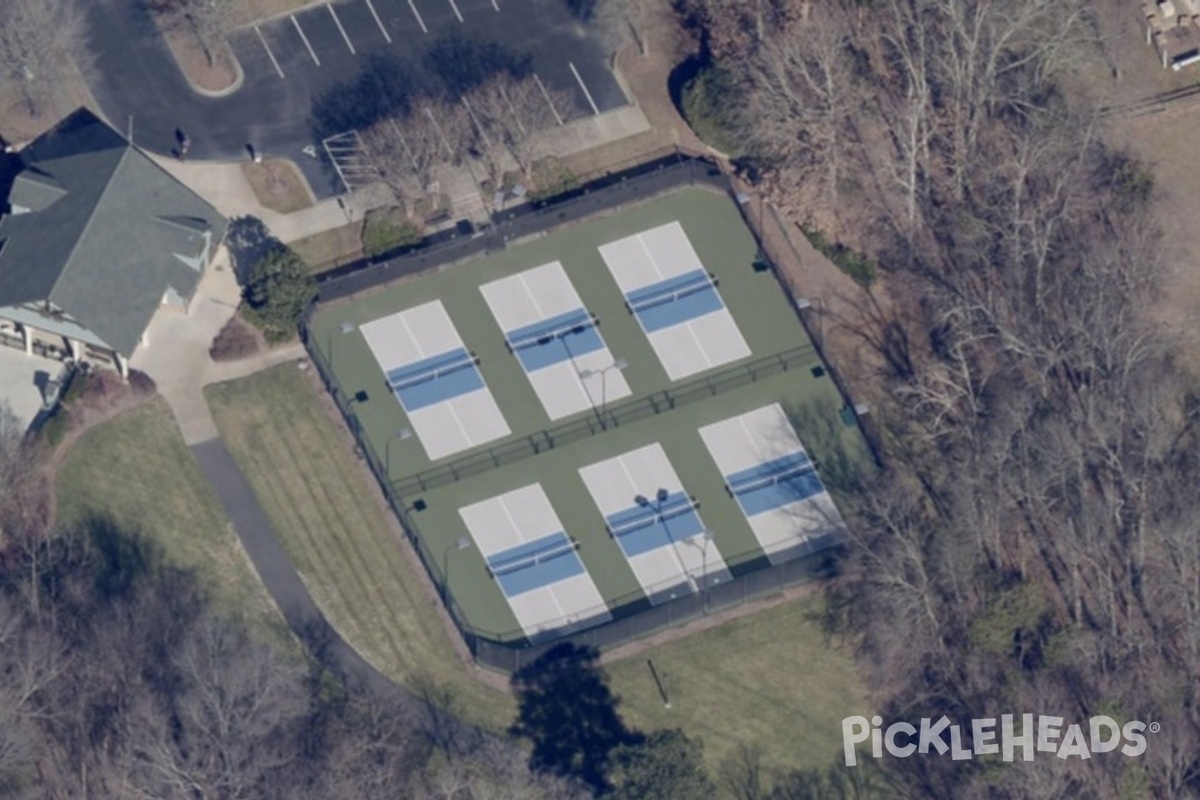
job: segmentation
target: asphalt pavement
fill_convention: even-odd
[[[603,50],[571,12],[567,0],[341,0],[316,6],[234,32],[229,41],[245,75],[238,91],[216,99],[192,91],[141,0],[102,0],[89,5],[96,65],[88,84],[108,120],[147,150],[169,156],[177,144],[177,130],[188,134],[190,160],[234,160],[248,158],[247,144],[269,157],[290,157],[301,167],[319,199],[345,191],[321,142],[325,136],[354,128],[380,99],[373,88],[381,75],[408,91],[415,87],[453,93],[488,71],[510,65],[567,95],[574,106],[568,113],[600,113],[628,102],[608,67]]]

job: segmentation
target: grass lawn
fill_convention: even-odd
[[[430,675],[457,693],[463,714],[473,721],[498,729],[512,721],[515,706],[511,698],[478,682],[454,653],[434,604],[377,502],[369,479],[352,453],[341,424],[327,412],[311,379],[288,364],[241,380],[209,387],[207,396],[222,435],[257,492],[319,605],[346,639],[386,674],[407,683]],[[831,645],[810,618],[820,601],[807,599],[774,607],[608,665],[614,691],[623,698],[621,712],[637,728],[677,727],[704,740],[713,770],[743,743],[758,749],[767,767],[825,766],[840,750],[840,718],[862,711],[865,692],[848,651]],[[674,707],[664,710],[645,665],[648,656],[665,677]]]
[[[220,610],[243,613],[247,620],[266,620],[269,625],[283,625],[282,618],[254,571],[211,488],[184,443],[170,410],[159,398],[93,428],[75,443],[59,470],[57,485],[58,524],[67,526],[93,515],[106,515],[123,529],[139,532],[161,547],[164,558],[174,566],[193,570],[212,593]]]
[[[293,249],[310,268],[315,275],[357,259],[363,256],[362,223],[354,223],[314,234],[289,243],[289,247]]]
[[[223,439],[248,478],[317,604],[343,636],[384,674],[409,685],[432,678],[456,694],[463,715],[471,721],[497,730],[513,721],[515,704],[510,696],[478,682],[458,658],[417,567],[404,552],[400,534],[380,507],[369,477],[354,456],[341,425],[329,415],[309,377],[289,364],[237,381],[207,387],[206,395]]]
[[[707,761],[714,772],[744,744],[758,751],[765,769],[826,768],[841,752],[841,720],[848,715],[866,713],[866,690],[858,675],[848,644],[828,639],[815,620],[823,600],[814,596],[774,606],[607,665],[613,690],[623,699],[619,710],[630,725],[643,730],[676,727],[704,741]],[[646,664],[650,658],[666,688],[672,707],[665,708]]]
[[[290,161],[282,159],[272,159],[257,163],[250,162],[242,164],[242,169],[259,203],[264,207],[283,214],[287,214],[311,207],[313,202],[304,179],[295,166]]]

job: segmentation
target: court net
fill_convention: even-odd
[[[781,470],[775,473],[759,478],[753,478],[728,485],[729,490],[734,496],[751,493],[784,482],[792,480],[815,471],[815,465],[810,461],[806,460],[802,464]]]
[[[615,538],[619,538],[640,530],[659,524],[665,524],[671,519],[680,517],[693,511],[699,505],[693,498],[682,496],[669,500],[665,505],[645,509],[645,514],[634,518],[617,523],[610,523],[606,525],[609,534]]]
[[[542,331],[536,331],[521,337],[508,339],[509,349],[513,352],[535,346],[544,346],[571,335],[581,334],[595,325],[595,318],[586,312],[582,312],[579,316],[553,328]]]
[[[391,388],[397,391],[436,380],[450,374],[474,367],[477,363],[477,359],[473,354],[463,353],[445,361],[418,372],[404,375],[389,381]]]
[[[577,548],[577,543],[569,539],[565,539],[545,549],[530,555],[502,560],[489,563],[489,571],[494,576],[501,576],[528,569],[572,552]]]
[[[635,313],[676,302],[686,297],[710,290],[716,290],[716,282],[713,276],[707,273],[703,273],[685,285],[670,289],[631,301],[627,303],[630,310]]]

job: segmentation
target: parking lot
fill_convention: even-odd
[[[345,0],[320,5],[257,25],[236,34],[232,43],[250,84],[266,80],[306,83],[314,97],[352,82],[366,64],[381,57],[417,70],[430,84],[446,83],[436,75],[440,65],[428,56],[430,48],[451,41],[519,63],[546,86],[570,95],[576,109],[557,109],[563,116],[602,112],[626,104],[626,98],[605,63],[604,54],[562,2],[542,0]]]

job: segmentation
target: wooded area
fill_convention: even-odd
[[[1197,397],[1178,342],[1153,315],[1165,284],[1152,175],[1128,154],[1109,146],[1098,103],[1079,79],[1099,50],[1089,4],[1075,0],[888,0],[880,3],[687,0],[682,5],[710,64],[721,67],[749,100],[723,123],[749,144],[741,165],[799,219],[849,220],[857,244],[879,260],[884,295],[862,290],[856,319],[840,320],[876,355],[877,372],[847,377],[873,405],[887,469],[864,488],[847,485],[855,540],[839,624],[865,634],[861,662],[885,693],[884,719],[973,718],[1037,712],[1083,721],[1098,713],[1162,724],[1142,756],[995,765],[930,757],[879,761],[900,795],[916,797],[1193,797],[1200,789],[1200,682],[1200,508],[1190,487],[1197,472]]]

